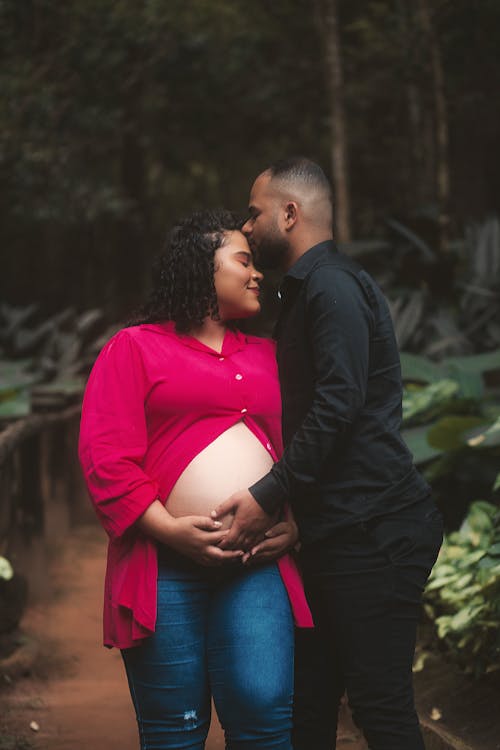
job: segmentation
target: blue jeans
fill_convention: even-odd
[[[272,748],[276,750],[291,750],[291,738],[293,683],[293,622],[288,597],[276,565],[271,564],[249,569],[234,564],[224,568],[203,568],[170,552],[160,563],[158,582],[158,610],[156,632],[139,646],[122,651],[132,698],[136,711],[142,750],[177,748],[204,749],[209,726],[212,695],[226,738],[226,748],[233,750]]]

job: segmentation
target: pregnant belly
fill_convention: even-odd
[[[267,473],[273,464],[270,454],[243,422],[239,422],[224,432],[193,459],[180,476],[167,499],[166,507],[173,516],[191,515],[208,515],[220,503],[239,489],[247,488]],[[230,525],[230,517],[224,525]]]

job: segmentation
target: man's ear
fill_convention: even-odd
[[[297,220],[298,216],[298,206],[296,202],[290,201],[286,204],[285,211],[285,229],[288,231],[293,228]]]

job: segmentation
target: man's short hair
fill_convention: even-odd
[[[271,175],[271,180],[275,179],[289,183],[301,183],[317,189],[327,194],[332,200],[332,191],[330,183],[325,174],[319,165],[311,160],[304,157],[298,156],[279,160],[270,165],[266,171]]]

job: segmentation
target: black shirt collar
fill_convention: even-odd
[[[326,240],[315,245],[305,252],[292,266],[286,273],[284,279],[291,278],[303,280],[312,269],[318,260],[332,252],[336,252],[337,248],[333,240]]]

